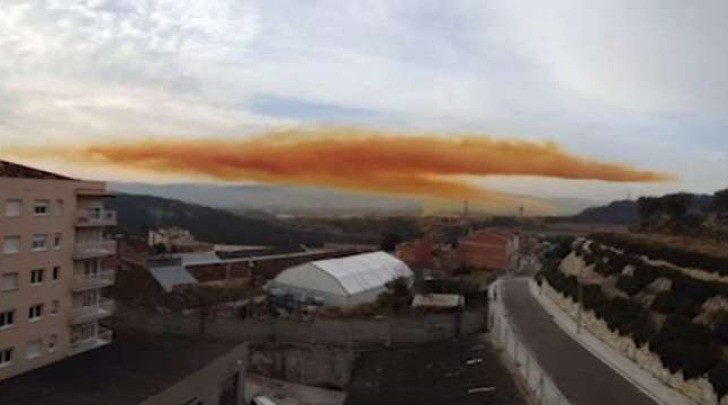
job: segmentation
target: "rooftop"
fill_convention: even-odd
[[[53,180],[74,180],[71,178],[22,165],[2,160],[0,160],[0,177],[13,178],[38,179]]]
[[[525,405],[528,401],[516,383],[513,376],[501,362],[497,353],[490,343],[480,335],[446,342],[415,346],[403,349],[374,351],[363,354],[357,361],[348,396],[345,405],[371,404],[391,405],[408,404],[474,404]]]
[[[198,370],[213,360],[233,350],[240,343],[215,341],[203,341],[178,337],[138,334],[130,335],[118,334],[113,344],[69,358],[40,369],[0,382],[0,396],[2,405],[135,405],[157,393],[161,392]]]

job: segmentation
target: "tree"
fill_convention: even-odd
[[[683,217],[687,212],[690,207],[690,204],[693,198],[692,194],[684,193],[676,193],[667,195],[661,198],[662,211],[668,215],[671,219],[678,219]]]
[[[402,242],[402,237],[397,233],[394,232],[385,234],[380,244],[380,249],[386,252],[393,252],[396,250],[396,246]]]
[[[718,191],[714,193],[711,205],[710,207],[711,211],[717,212],[719,213],[728,212],[728,189],[724,189]]]

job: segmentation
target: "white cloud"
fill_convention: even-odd
[[[510,44],[536,63],[548,69],[560,83],[585,95],[612,103],[617,106],[642,111],[674,114],[723,115],[728,111],[728,55],[725,51],[724,39],[727,33],[725,23],[728,16],[728,3],[721,0],[690,2],[678,0],[599,0],[586,2],[577,0],[557,0],[546,2],[535,0],[497,0],[505,29],[510,37]]]
[[[686,3],[678,0],[597,0],[586,2],[575,0],[461,0],[317,1],[273,0],[1,0],[0,5],[0,140],[8,142],[59,142],[71,137],[90,139],[121,137],[239,135],[272,127],[296,125],[296,118],[272,117],[250,105],[257,95],[273,95],[288,99],[377,112],[373,126],[430,131],[462,131],[558,140],[571,151],[605,159],[631,162],[685,173],[685,187],[708,188],[722,181],[717,174],[726,168],[724,159],[709,159],[696,167],[687,161],[714,147],[692,142],[691,120],[709,119],[723,126],[728,107],[728,55],[722,49],[728,5],[719,0]],[[579,193],[574,190],[545,183],[543,192]],[[513,185],[526,190],[533,182]]]

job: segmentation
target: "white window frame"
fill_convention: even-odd
[[[7,255],[14,254],[19,254],[21,250],[22,246],[22,239],[20,235],[8,235],[10,236],[5,236],[3,239],[3,254]],[[8,241],[10,240],[17,240],[17,248],[14,250],[8,250]]]
[[[36,339],[27,343],[26,348],[26,354],[25,358],[28,360],[34,359],[42,356],[44,347],[42,339]],[[33,347],[37,347],[37,351],[31,354],[30,350],[32,346]]]
[[[15,325],[15,316],[17,310],[13,309],[6,310],[0,311],[0,331],[5,330],[11,328]],[[7,322],[3,325],[2,322]],[[9,318],[9,323],[8,321]]]
[[[30,306],[28,312],[28,318],[29,322],[36,322],[41,320],[43,316],[43,306],[45,306],[41,303],[42,304],[38,304]]]
[[[34,252],[43,252],[48,250],[48,234],[35,234],[32,236],[31,245],[31,250]],[[42,240],[42,246],[38,247],[36,247],[36,242],[41,242]]]
[[[46,199],[38,199],[34,201],[33,208],[33,215],[37,217],[48,216],[49,214],[51,203],[50,205],[50,200]]]
[[[5,292],[9,292],[18,290],[20,286],[19,273],[17,272],[6,272],[1,274],[0,275],[0,293]],[[15,281],[15,287],[13,288],[3,288],[1,283],[5,277],[13,277],[14,275]]]
[[[12,365],[13,363],[13,357],[14,347],[8,347],[0,349],[0,368],[8,367]]]
[[[62,246],[62,233],[56,233],[54,234],[53,245],[53,249],[56,250],[60,250]]]
[[[22,216],[22,199],[7,199],[5,202],[4,216],[7,217],[13,217],[13,218]],[[13,204],[17,204],[17,211],[15,211],[11,213],[10,208]]]
[[[33,286],[39,286],[43,284],[44,283],[45,275],[45,268],[37,268],[39,269],[35,269],[31,270],[30,277],[30,285]]]

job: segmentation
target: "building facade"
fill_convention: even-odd
[[[105,183],[81,181],[0,160],[0,380],[46,365],[112,342],[112,332],[100,326],[99,321],[113,313],[115,302],[103,297],[102,289],[114,284],[114,270],[108,266],[108,259],[116,253],[116,243],[105,236],[105,228],[116,224],[116,213],[103,209],[103,200],[108,194]]]
[[[506,271],[516,263],[519,249],[519,237],[516,233],[505,230],[482,230],[460,239],[458,243],[458,257],[461,265],[467,267],[477,270]]]
[[[432,242],[426,239],[401,243],[396,246],[396,256],[412,268],[416,268],[431,267],[433,264],[433,246]]]

